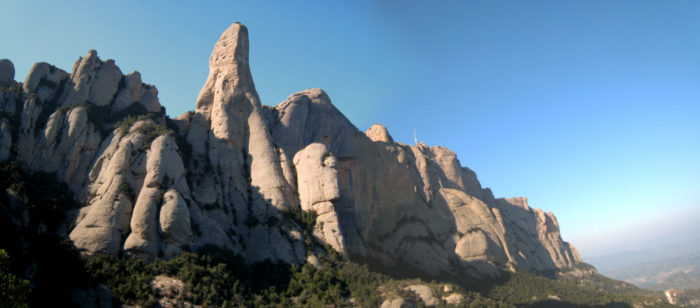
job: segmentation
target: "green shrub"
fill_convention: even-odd
[[[317,217],[317,213],[313,210],[309,211],[304,211],[298,208],[291,208],[283,213],[283,217],[289,220],[295,221],[304,231],[313,232],[316,222]]]
[[[0,87],[0,101],[4,100],[6,101],[14,101],[14,113],[10,115],[9,110],[0,109],[0,117],[5,118],[8,120],[9,127],[13,141],[18,139],[20,123],[21,114],[20,112],[23,106],[23,94],[22,83],[17,83],[8,87]],[[13,147],[10,151],[13,151],[13,156],[15,150]]]
[[[133,304],[137,304],[144,307],[152,307],[155,303],[155,293],[150,286],[154,276],[151,266],[148,266],[139,259],[128,258],[118,259],[110,255],[97,255],[88,257],[85,266],[86,270],[95,280],[106,283],[110,288],[116,297],[125,302]]]
[[[174,133],[173,131],[167,128],[167,126],[161,124],[152,125],[146,125],[140,126],[137,132],[145,134],[145,139],[142,145],[141,144],[140,150],[144,151],[150,148],[152,141],[158,137],[162,135],[169,135]]]
[[[377,289],[387,278],[381,275],[370,272],[367,267],[351,263],[325,263],[322,269],[318,269],[308,264],[301,266],[269,261],[246,265],[242,257],[226,250],[211,246],[201,248],[198,253],[186,252],[168,261],[157,259],[151,264],[128,258],[119,259],[108,255],[100,255],[87,257],[86,269],[95,280],[105,283],[114,291],[115,296],[124,302],[148,307],[155,303],[155,294],[149,285],[155,275],[164,275],[177,278],[185,283],[185,300],[198,305],[214,307],[265,306],[318,306],[335,305],[345,302],[352,296],[361,307],[374,307],[381,304],[381,297]]]
[[[10,308],[21,307],[28,307],[27,300],[30,290],[30,284],[28,280],[22,279],[11,273],[10,272],[10,258],[6,251],[0,248],[0,307],[6,307]]]
[[[136,117],[132,116],[127,116],[115,124],[115,129],[123,130],[125,131],[131,128],[136,122],[144,120],[150,120],[146,124],[139,126],[136,132],[139,133],[144,134],[145,138],[143,143],[138,150],[144,151],[149,149],[153,140],[162,135],[169,135],[174,134],[173,130],[169,129],[166,125],[153,122],[151,113]]]

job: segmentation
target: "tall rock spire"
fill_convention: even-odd
[[[253,108],[259,108],[261,104],[255,88],[248,61],[249,44],[247,27],[237,22],[229,27],[219,38],[210,57],[210,72],[206,82],[199,95],[197,102],[197,113],[203,114],[206,119],[211,120],[211,127],[216,137],[225,140],[240,139],[240,134],[246,130],[241,125],[240,117],[249,114]]]
[[[250,185],[256,188],[247,198],[252,205],[252,210],[256,215],[266,212],[267,203],[281,210],[287,209],[293,202],[294,195],[283,175],[280,164],[280,160],[262,114],[262,106],[254,85],[250,70],[248,59],[249,40],[247,27],[237,22],[231,25],[220,37],[210,57],[210,74],[198,98],[196,111],[210,132],[208,146],[208,155],[212,166],[221,170],[225,178],[233,179],[237,184],[233,184],[241,193],[247,190],[240,185]],[[225,186],[221,191],[230,191]],[[251,172],[246,177],[245,172]],[[225,197],[222,202],[227,202]]]
[[[216,44],[213,52],[210,57],[210,67],[217,67],[233,65],[239,65],[246,68],[246,72],[250,75],[248,67],[249,49],[248,29],[243,25],[235,21],[227,30],[221,34],[219,40]]]

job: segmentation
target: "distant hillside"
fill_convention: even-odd
[[[700,236],[680,236],[684,233],[692,233],[692,229],[682,229],[670,234],[666,232],[666,237],[652,239],[646,243],[642,248],[630,250],[621,250],[618,252],[595,256],[583,256],[585,262],[589,263],[595,266],[597,270],[606,275],[619,269],[633,265],[647,263],[679,257],[695,253],[700,251]]]
[[[680,257],[670,258],[662,260],[638,264],[620,268],[606,273],[611,277],[629,282],[640,287],[656,290],[663,290],[672,288],[679,289],[689,289],[700,288],[700,252],[696,252],[691,254]]]

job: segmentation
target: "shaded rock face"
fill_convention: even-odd
[[[222,34],[211,55],[209,75],[197,99],[196,110],[172,119],[165,117],[155,87],[142,83],[139,72],[123,75],[113,60],[102,61],[93,50],[77,61],[71,74],[45,63],[36,63],[23,84],[15,83],[12,63],[0,59],[0,160],[13,159],[23,161],[34,170],[53,172],[70,186],[85,205],[75,215],[75,227],[69,234],[75,245],[85,253],[125,254],[147,259],[177,256],[182,250],[214,245],[240,253],[249,263],[264,260],[304,263],[328,246],[357,261],[416,271],[431,276],[444,275],[474,277],[495,276],[502,270],[526,269],[544,271],[569,268],[581,259],[572,247],[561,239],[555,216],[529,207],[525,198],[495,199],[490,190],[482,188],[474,172],[462,166],[454,153],[445,147],[395,143],[386,128],[378,124],[361,133],[331,102],[329,96],[321,89],[310,89],[294,94],[275,107],[262,106],[255,88],[248,61],[248,30],[237,22]],[[292,217],[300,211],[316,211],[314,230],[303,231],[303,224]],[[316,242],[311,248],[304,234],[313,236]]]
[[[0,86],[4,86],[6,87],[12,85],[12,84],[14,80],[15,71],[13,63],[9,60],[7,59],[0,59]]]

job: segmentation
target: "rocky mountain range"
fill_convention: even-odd
[[[138,72],[124,75],[113,60],[101,60],[93,49],[75,63],[71,73],[44,62],[35,64],[22,84],[15,81],[13,64],[8,60],[0,61],[0,160],[20,160],[32,170],[53,173],[67,184],[84,207],[75,210],[64,231],[83,254],[129,255],[147,260],[176,257],[183,251],[214,245],[241,255],[249,263],[268,260],[293,264],[314,263],[331,248],[349,259],[398,272],[416,272],[426,276],[465,278],[497,277],[502,271],[530,270],[543,273],[567,269],[582,261],[574,247],[562,240],[554,214],[530,207],[526,198],[495,198],[491,190],[482,187],[473,171],[461,165],[454,152],[441,146],[409,145],[394,141],[385,127],[377,124],[362,133],[335,107],[323,89],[308,89],[294,94],[276,106],[263,106],[255,88],[248,61],[249,39],[246,27],[236,22],[222,34],[210,57],[210,72],[196,102],[196,109],[172,119],[166,115],[154,86],[143,83]],[[312,232],[303,230],[305,216],[316,220]]]

